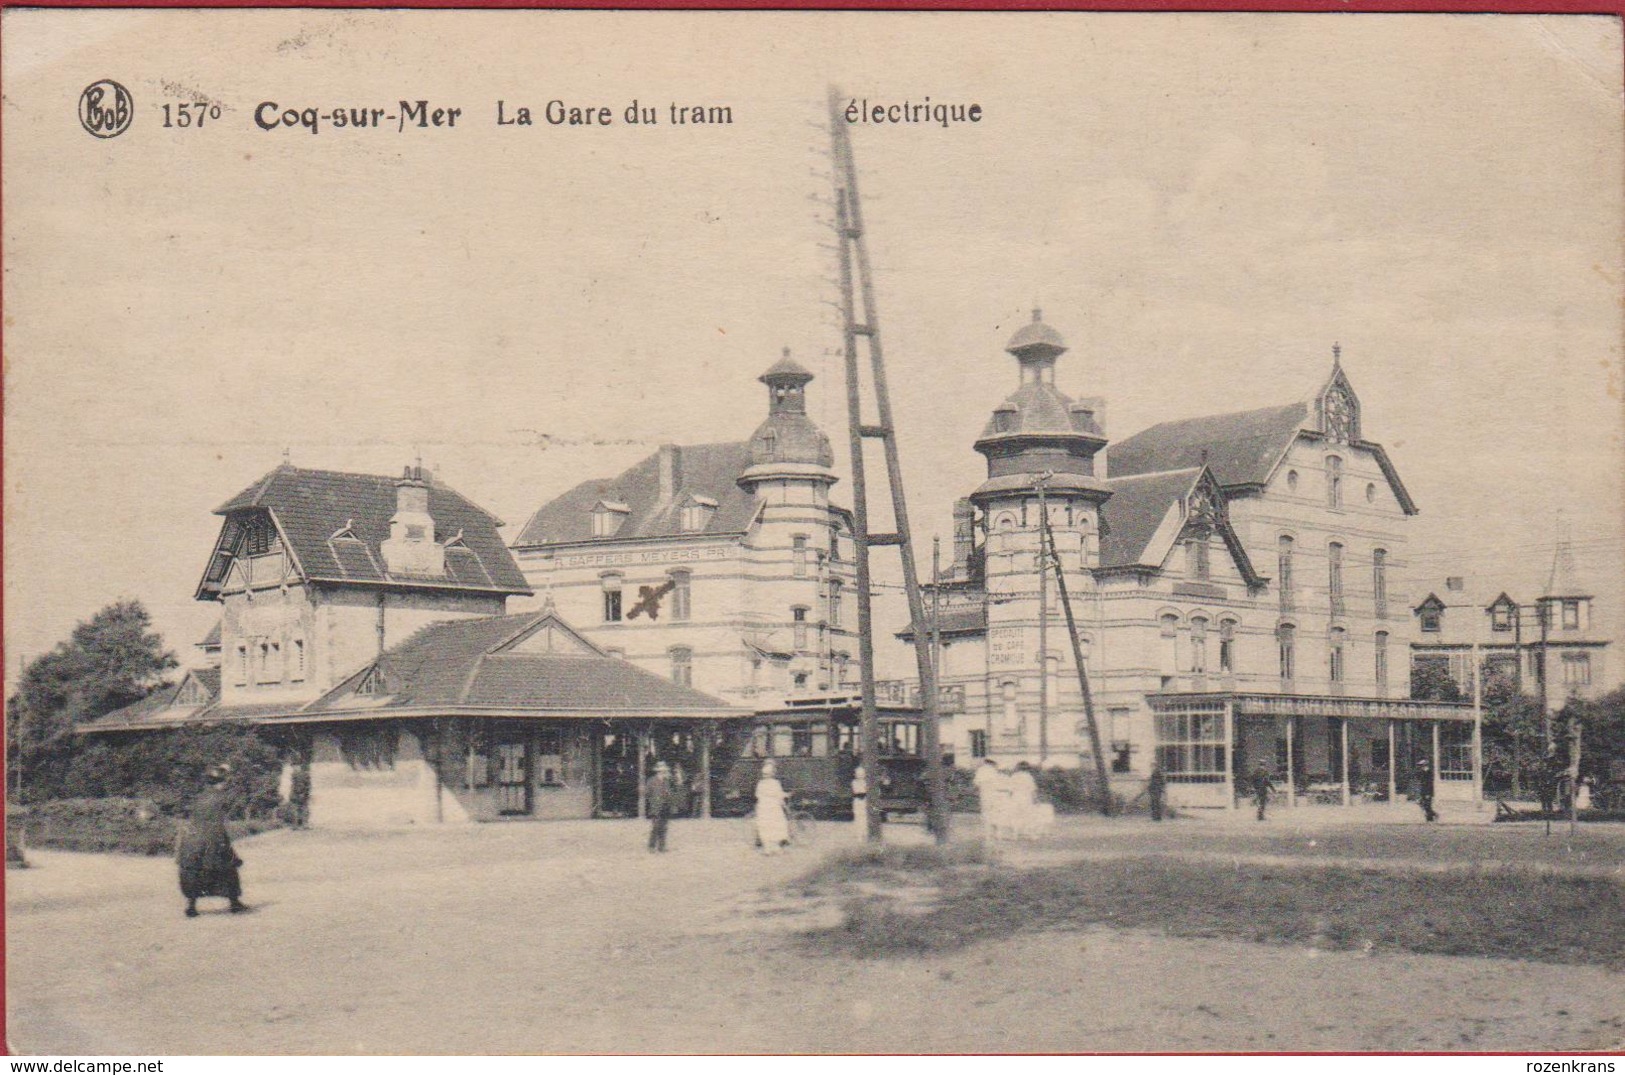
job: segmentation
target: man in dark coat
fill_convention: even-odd
[[[1165,804],[1166,780],[1160,765],[1153,765],[1148,781],[1147,792],[1152,820],[1160,822],[1163,817]]]
[[[654,773],[646,783],[646,798],[648,814],[652,821],[648,844],[650,852],[665,852],[667,848],[667,837],[669,821],[675,811],[676,795],[668,763],[661,761],[656,764]]]
[[[1424,814],[1425,822],[1436,822],[1438,817],[1434,810],[1435,780],[1430,760],[1424,757],[1417,761],[1416,785],[1418,802]]]
[[[226,828],[227,807],[224,792],[224,785],[231,771],[227,764],[211,767],[208,774],[209,786],[194,803],[178,844],[177,853],[180,886],[186,901],[185,916],[198,916],[197,899],[205,897],[223,897],[228,899],[231,914],[248,910],[241,900],[241,885],[238,869],[243,863],[236,855]]]
[[[1543,815],[1552,815],[1556,808],[1561,777],[1561,767],[1554,748],[1547,752],[1539,763],[1536,772],[1536,785]]]
[[[1262,821],[1266,819],[1266,808],[1270,794],[1275,789],[1268,772],[1260,765],[1254,771],[1249,782],[1256,804],[1257,820]]]

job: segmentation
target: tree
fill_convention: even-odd
[[[1460,688],[1445,666],[1429,662],[1419,662],[1412,668],[1411,683],[1411,697],[1416,700],[1459,702],[1465,700]]]
[[[1540,703],[1533,697],[1519,693],[1512,683],[1498,677],[1487,677],[1482,692],[1482,736],[1486,782],[1493,789],[1506,789],[1514,798],[1522,795],[1526,778],[1533,774],[1545,753],[1544,729]]]
[[[1625,765],[1625,686],[1599,698],[1579,704],[1577,715],[1582,722],[1583,736],[1581,755],[1581,775],[1595,779],[1599,788],[1608,788],[1617,765]]]
[[[81,750],[73,727],[143,698],[163,681],[164,674],[178,665],[173,654],[165,650],[160,636],[152,630],[150,616],[139,601],[126,600],[109,605],[75,627],[70,638],[26,666],[17,689],[8,702],[7,745],[12,798],[25,803],[60,796],[75,756]]]

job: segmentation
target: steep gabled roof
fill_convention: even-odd
[[[1195,467],[1174,470],[1109,478],[1104,483],[1113,493],[1101,507],[1101,532],[1100,567],[1104,569],[1120,568],[1144,564],[1148,546],[1173,506],[1189,492],[1201,470]]]
[[[593,540],[591,512],[601,500],[627,505],[627,517],[613,536],[618,539],[681,535],[681,508],[690,495],[715,499],[718,507],[701,533],[712,534],[744,533],[760,509],[758,499],[741,488],[735,479],[752,464],[750,442],[728,442],[680,447],[678,451],[679,482],[671,500],[661,500],[660,452],[654,453],[612,479],[589,479],[537,509],[513,544],[515,548]]]
[[[1264,484],[1289,445],[1310,418],[1310,404],[1301,401],[1280,406],[1161,423],[1110,446],[1109,468],[1112,478],[1207,465],[1224,488]]]
[[[299,714],[305,719],[357,709],[382,716],[399,709],[507,709],[515,712],[608,717],[624,714],[714,717],[735,717],[743,713],[717,698],[609,656],[574,632],[551,609],[523,614],[441,622],[423,628],[310,705]],[[357,687],[370,681],[373,694],[357,695]],[[532,644],[546,632],[545,644]]]
[[[268,510],[306,580],[399,585],[526,595],[531,592],[498,531],[501,521],[451,488],[437,482],[428,485],[429,512],[435,523],[435,541],[450,544],[445,555],[446,574],[442,577],[394,576],[388,571],[380,548],[390,535],[390,520],[397,511],[396,479],[386,476],[297,468],[284,463],[216,509],[216,514],[228,516],[250,509]],[[210,600],[215,592],[207,573],[197,597]],[[229,520],[222,530],[223,543],[232,525]]]
[[[1263,583],[1223,510],[1223,491],[1209,468],[1198,467],[1113,478],[1103,482],[1112,494],[1101,507],[1101,547],[1099,569],[1104,570],[1158,566],[1166,553],[1166,542],[1157,540],[1166,523],[1178,522],[1180,529],[1190,520],[1193,500],[1204,500],[1212,508],[1211,523],[1225,543],[1244,580],[1250,585]],[[1170,530],[1165,536],[1169,541],[1177,537],[1177,532]]]

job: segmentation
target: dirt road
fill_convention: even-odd
[[[13,1050],[29,1053],[473,1053],[627,1051],[787,1052],[1174,1050],[1541,1050],[1615,1048],[1625,1041],[1621,976],[1600,969],[1412,955],[1336,953],[1103,931],[1028,936],[927,959],[865,961],[805,955],[794,933],[835,913],[796,899],[790,881],[810,866],[812,851],[767,859],[752,851],[743,822],[677,822],[670,856],[647,855],[635,822],[550,823],[367,834],[275,832],[241,843],[251,915],[184,918],[169,861],[35,852],[37,868],[7,874],[8,1034]],[[826,831],[823,847],[849,835]]]

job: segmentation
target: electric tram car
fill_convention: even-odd
[[[819,818],[851,819],[853,807],[851,784],[861,753],[861,707],[853,700],[836,703],[821,701],[814,707],[766,712],[729,727],[713,754],[713,815],[742,817],[754,810],[754,789],[766,760],[774,761],[776,775],[792,802]],[[881,707],[878,715],[879,773],[867,773],[869,794],[885,816],[923,812],[926,796],[919,710]]]

